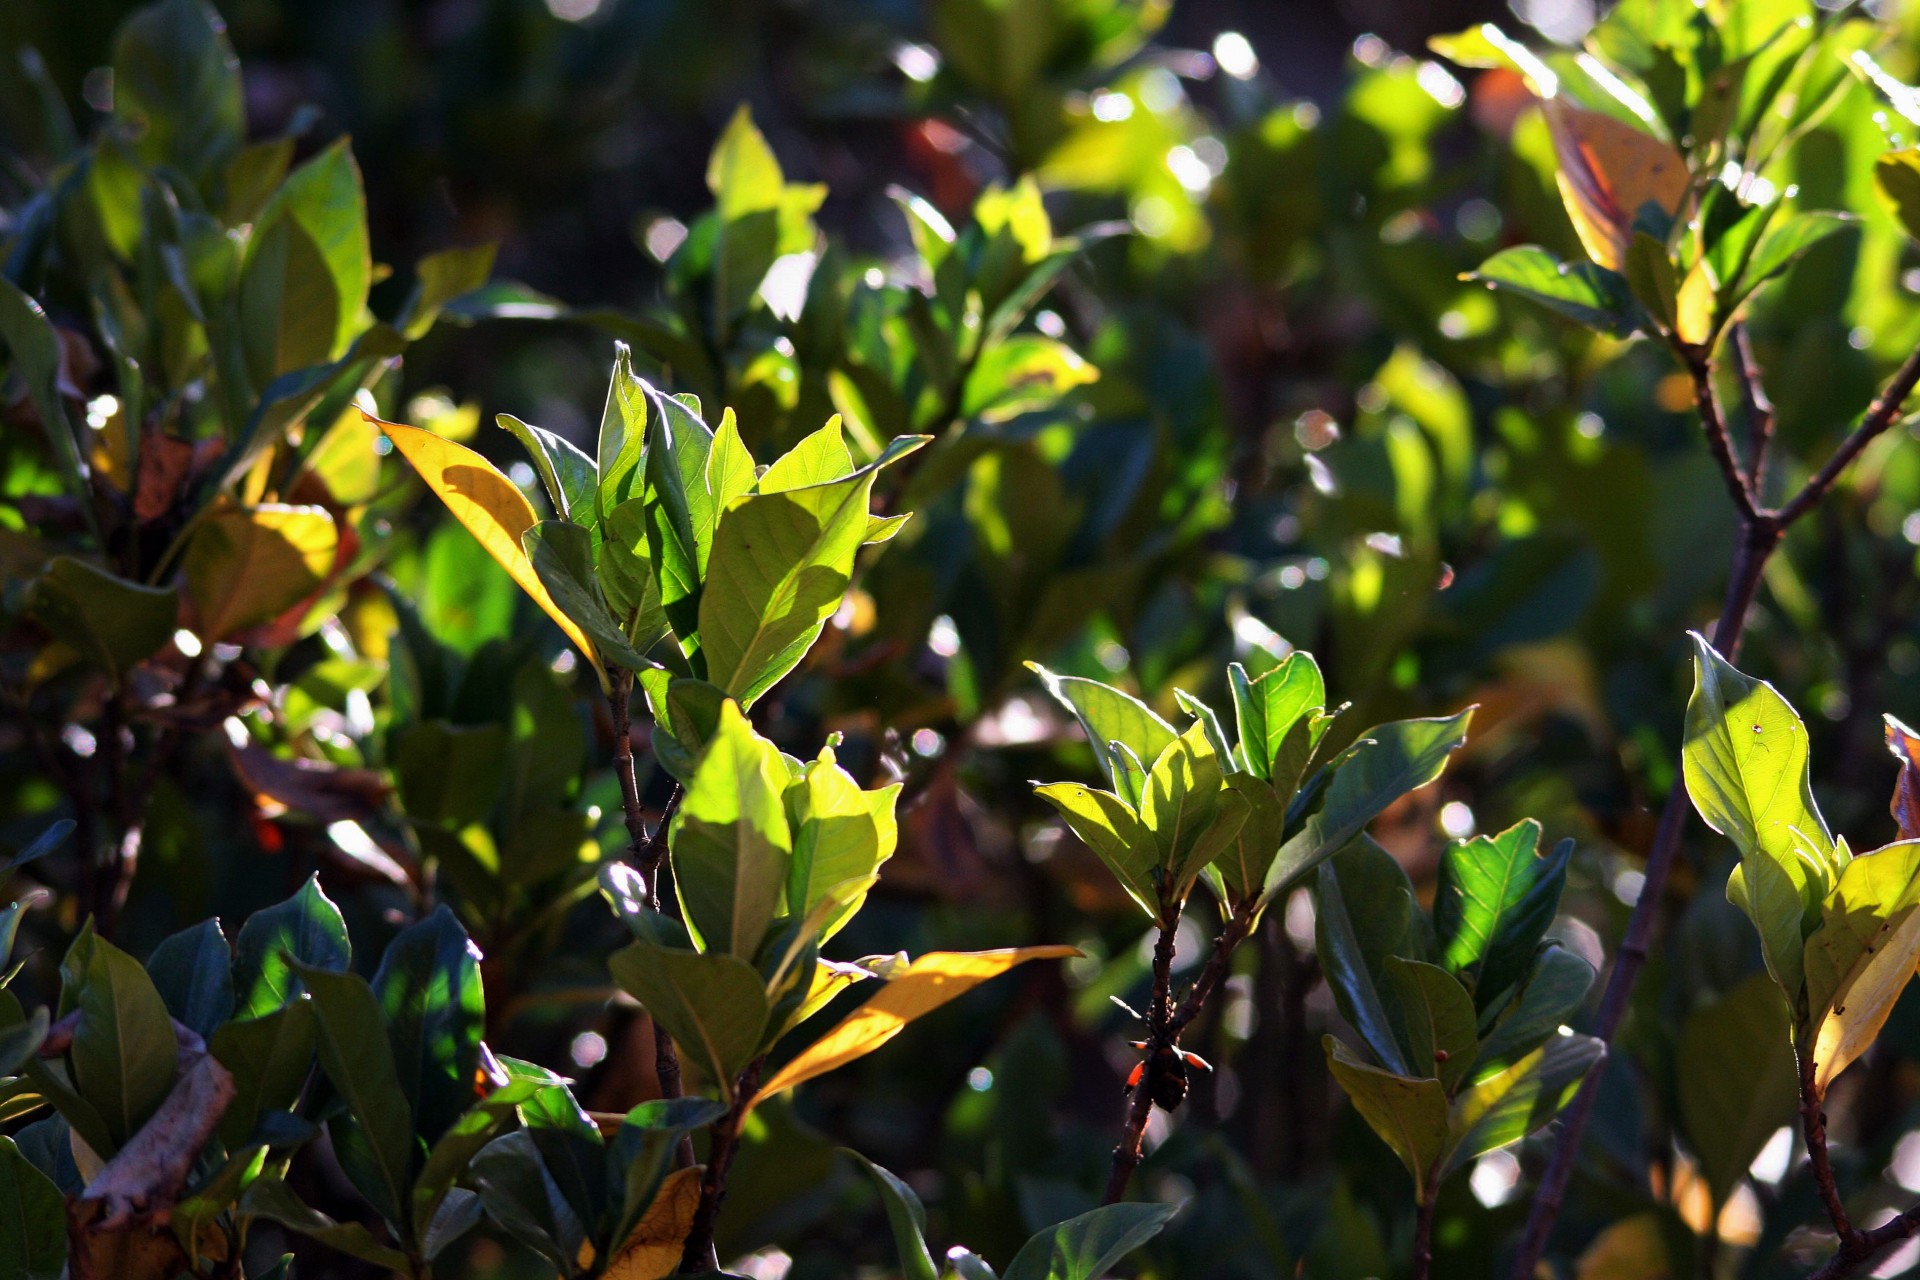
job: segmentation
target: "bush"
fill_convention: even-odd
[[[1920,89],[1909,27],[1808,3],[1618,4],[1573,46],[1482,24],[1406,53],[1364,34],[1321,101],[1288,97],[1268,41],[1137,0],[930,0],[917,10],[568,2],[317,7],[165,0],[118,15],[31,4],[0,15],[17,74],[0,81],[0,688],[0,875],[0,1276],[611,1276],[1199,1277],[1857,1275],[1909,1267],[1920,916],[1920,741],[1908,730],[1920,492],[1905,404],[1920,378]]]

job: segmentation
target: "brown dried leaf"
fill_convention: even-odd
[[[1885,717],[1886,725],[1885,734],[1889,751],[1901,763],[1889,809],[1898,826],[1898,840],[1920,838],[1920,757],[1920,736],[1897,719],[1890,715]]]

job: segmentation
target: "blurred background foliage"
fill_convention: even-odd
[[[652,379],[731,409],[763,458],[841,412],[858,453],[908,430],[940,439],[882,481],[877,506],[917,516],[863,574],[811,658],[760,707],[760,729],[803,758],[832,730],[863,784],[904,778],[901,844],[840,955],[1069,941],[1088,958],[1006,979],[800,1098],[755,1112],[723,1224],[722,1252],[801,1279],[892,1266],[870,1189],[832,1150],[849,1143],[919,1189],[945,1239],[1001,1260],[1034,1229],[1091,1206],[1121,1109],[1127,1018],[1107,997],[1138,998],[1147,967],[1139,923],[1100,867],[1030,794],[1026,779],[1090,772],[1090,755],[1022,662],[1129,682],[1170,716],[1177,686],[1222,705],[1227,661],[1263,670],[1296,645],[1318,655],[1347,728],[1480,704],[1471,740],[1444,778],[1385,814],[1374,833],[1427,894],[1444,840],[1533,818],[1577,844],[1556,937],[1600,968],[1621,932],[1659,804],[1676,780],[1687,632],[1716,615],[1734,524],[1681,371],[1657,344],[1610,339],[1463,278],[1499,247],[1529,243],[1578,258],[1543,117],[1512,71],[1468,71],[1426,51],[1426,38],[1488,19],[1533,42],[1579,43],[1596,17],[1589,2],[1138,0],[218,0],[242,68],[247,138],[287,138],[301,161],[348,136],[365,185],[373,315],[400,316],[422,259],[451,247],[498,243],[490,286],[458,298],[373,390],[383,415],[465,439],[534,490],[522,453],[490,420],[506,411],[589,447],[614,338]],[[236,919],[321,873],[370,955],[427,901],[450,898],[487,957],[489,1043],[577,1071],[589,1106],[620,1111],[653,1089],[645,1021],[611,996],[603,961],[622,931],[591,897],[595,862],[623,847],[608,719],[557,632],[393,459],[374,467],[310,459],[360,536],[352,570],[286,632],[216,647],[202,717],[156,768],[119,939],[137,953],[207,913]],[[1217,1068],[1144,1168],[1148,1193],[1192,1201],[1138,1263],[1161,1276],[1385,1276],[1404,1266],[1410,1222],[1406,1178],[1329,1085],[1318,1040],[1339,1019],[1315,969],[1311,901],[1297,894],[1243,951],[1225,998],[1189,1039]],[[1614,1061],[1554,1256],[1583,1275],[1653,1276],[1716,1255],[1748,1276],[1796,1274],[1788,1232],[1817,1213],[1783,1137],[1706,1122],[1682,1081],[1740,1068],[1770,1031],[1741,1012],[1759,952],[1721,892],[1730,851],[1695,827],[1672,885],[1667,930]],[[1881,439],[1772,563],[1741,661],[1807,708],[1823,810],[1868,848],[1890,829],[1880,713],[1919,719],[1920,457],[1902,428]],[[1920,257],[1870,187],[1890,125],[1871,85],[1845,77],[1829,112],[1769,171],[1807,206],[1860,215],[1758,295],[1747,328],[1779,425],[1778,485],[1818,463],[1920,336]],[[0,80],[1,236],[19,236],[31,200],[113,101],[110,41],[130,2],[13,0],[1,15]],[[4,655],[11,711],[0,731],[0,833],[17,848],[97,786],[99,690],[32,672],[17,634]],[[1920,1009],[1910,998],[1837,1106],[1857,1177],[1920,1190]],[[1488,1276],[1522,1215],[1536,1150],[1490,1155],[1441,1200],[1437,1274]],[[0,454],[6,546],[59,515],[39,446],[10,425]],[[708,161],[744,104],[778,164],[732,186]],[[1879,63],[1908,82],[1920,75],[1920,24],[1889,15]],[[23,980],[47,983],[72,897],[25,927],[40,943]],[[492,1236],[468,1247],[472,1275],[535,1274],[537,1263]],[[1801,5],[1724,0],[1724,22],[1772,20]],[[53,293],[55,323],[89,332],[85,295]],[[103,355],[72,360],[82,397],[107,392]],[[643,758],[648,803],[663,805],[671,780]],[[153,660],[177,676],[197,658],[173,648]]]

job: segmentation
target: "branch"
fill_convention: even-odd
[[[702,1178],[700,1201],[687,1237],[679,1267],[682,1272],[716,1272],[719,1265],[714,1245],[714,1232],[719,1211],[726,1197],[729,1171],[738,1147],[743,1121],[755,1100],[765,1059],[763,1055],[749,1063],[736,1080],[732,1103],[726,1115],[713,1127],[707,1165]]]
[[[1872,1260],[1883,1250],[1920,1232],[1920,1205],[1915,1207],[1877,1227],[1864,1231],[1855,1231],[1849,1240],[1844,1240],[1829,1261],[1810,1276],[1809,1280],[1841,1280]]]
[[[1144,1073],[1132,1092],[1120,1143],[1113,1149],[1109,1179],[1101,1204],[1117,1204],[1124,1196],[1129,1182],[1142,1159],[1144,1131],[1149,1119],[1160,1071],[1161,1048],[1171,1047],[1178,1033],[1172,1026],[1171,973],[1180,914],[1180,904],[1169,902],[1163,890],[1159,925],[1152,966],[1152,993],[1147,1015],[1147,1047]]]
[[[1920,348],[1907,359],[1855,429],[1840,445],[1829,460],[1779,512],[1779,520],[1783,527],[1802,517],[1821,501],[1839,477],[1871,442],[1894,424],[1907,397],[1920,382]]]
[[[1740,529],[1726,595],[1712,636],[1715,647],[1730,660],[1736,656],[1764,570],[1784,531],[1784,518],[1756,507],[1744,476],[1738,471],[1712,389],[1710,365],[1702,358],[1687,361],[1709,441],[1740,512]],[[1684,786],[1676,784],[1669,793],[1647,856],[1645,878],[1603,994],[1592,1032],[1610,1049],[1628,1007],[1633,986],[1648,957],[1655,920],[1685,825],[1688,803]],[[1562,1206],[1580,1144],[1597,1098],[1602,1071],[1589,1072],[1561,1119],[1557,1141],[1540,1181],[1511,1274],[1514,1280],[1532,1280]]]
[[[1840,1196],[1829,1156],[1823,1098],[1815,1082],[1816,1064],[1813,1053],[1803,1055],[1799,1084],[1800,1096],[1799,1110],[1812,1173],[1824,1208],[1840,1239],[1843,1252],[1857,1241],[1858,1236]]]
[[[1764,495],[1767,468],[1776,420],[1775,410],[1763,386],[1745,322],[1734,326],[1732,331],[1736,374],[1745,394],[1749,428],[1748,483],[1757,500]]]

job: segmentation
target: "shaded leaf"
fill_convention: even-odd
[[[70,555],[54,558],[28,591],[27,612],[59,640],[105,671],[117,685],[135,665],[164,647],[175,629],[179,603],[172,589],[146,586],[120,578]]]
[[[636,941],[611,956],[608,962],[616,983],[633,995],[674,1039],[685,1058],[691,1060],[724,1093],[731,1096],[735,1076],[758,1051],[769,1013],[761,974],[743,959],[724,953],[703,954],[670,949],[644,941]]]
[[[1100,1207],[1037,1233],[1017,1253],[1007,1267],[1003,1280],[1097,1280],[1108,1273],[1113,1265],[1156,1235],[1179,1210],[1178,1204],[1120,1203]]]
[[[1414,1180],[1416,1199],[1424,1199],[1449,1146],[1448,1105],[1444,1088],[1437,1079],[1409,1077],[1365,1064],[1333,1036],[1323,1038],[1330,1070],[1363,1118],[1400,1159]]]

